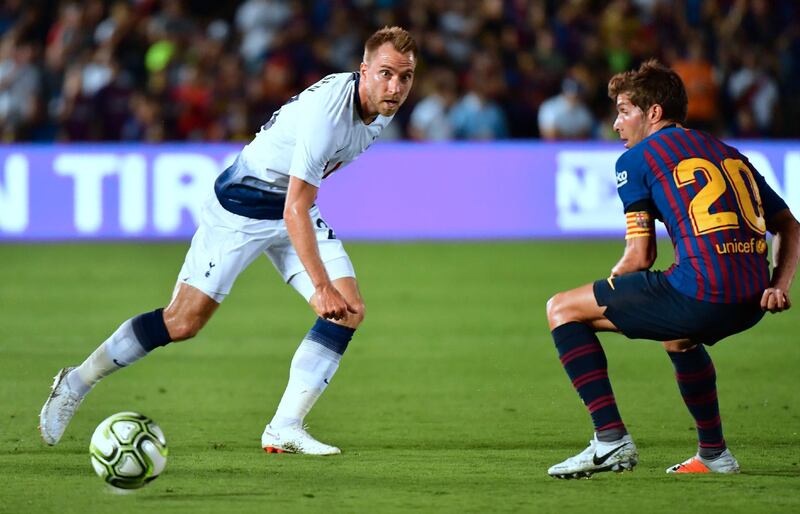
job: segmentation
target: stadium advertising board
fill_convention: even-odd
[[[343,238],[375,240],[441,239],[480,239],[621,236],[624,232],[624,220],[615,187],[614,162],[623,150],[618,143],[530,143],[377,144],[351,165],[325,180],[318,200],[326,219]],[[0,148],[0,240],[184,239],[192,236],[202,200],[211,192],[214,178],[235,156],[240,147],[228,144],[190,145],[11,145]],[[735,143],[797,214],[800,210],[800,145],[796,142],[745,142]]]

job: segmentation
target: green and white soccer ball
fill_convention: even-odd
[[[133,412],[122,412],[111,415],[99,424],[92,435],[90,447],[91,462],[97,474],[111,486],[122,489],[138,489],[155,479],[164,470],[168,451],[164,434],[158,425],[146,416]]]

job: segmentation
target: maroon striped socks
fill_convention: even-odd
[[[706,459],[713,459],[720,455],[727,448],[723,436],[717,394],[715,369],[711,358],[701,343],[690,350],[682,352],[667,352],[674,366],[678,387],[685,403],[696,422],[699,444],[699,455]]]
[[[573,385],[590,412],[598,441],[608,442],[615,441],[624,436],[627,432],[618,410],[607,372],[607,360],[601,344],[592,329],[582,323],[570,322],[553,329],[552,334],[561,362]]]

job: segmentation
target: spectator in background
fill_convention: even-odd
[[[22,16],[23,12],[22,0],[5,0],[0,6],[0,36],[2,36],[15,27],[19,20]]]
[[[633,59],[633,52],[636,48],[641,32],[641,20],[631,0],[613,0],[604,7],[600,22],[599,31],[601,39],[607,51],[608,64],[611,72],[618,72],[628,69]]]
[[[585,104],[583,98],[584,88],[580,82],[574,78],[568,77],[562,82],[561,93],[544,101],[539,108],[538,117],[539,130],[542,138],[547,140],[570,139],[586,139],[591,135],[595,122],[592,113]]]
[[[82,67],[82,89],[84,94],[89,97],[94,97],[97,93],[111,82],[113,73],[113,61],[109,47],[101,47],[90,54],[89,51],[83,52],[87,59]]]
[[[94,116],[95,107],[91,97],[84,92],[83,71],[81,64],[76,64],[66,70],[62,96],[58,104],[57,111],[61,129],[58,135],[58,139],[65,142],[82,141],[92,141],[97,139],[96,123],[99,119]]]
[[[121,132],[121,138],[123,141],[140,142],[163,142],[166,138],[166,134],[164,125],[162,119],[163,114],[160,104],[157,100],[142,93],[135,93],[130,98],[130,116],[124,123]]]
[[[505,139],[509,136],[506,117],[500,106],[494,99],[501,94],[504,87],[503,78],[496,60],[490,54],[482,53],[475,56],[467,79],[468,85],[467,93],[455,104],[450,113],[450,121],[453,126],[454,135],[457,139],[476,140]]]
[[[100,139],[104,141],[118,141],[122,139],[122,130],[128,118],[130,101],[133,90],[131,76],[126,72],[121,71],[118,62],[112,59],[108,63],[110,75],[105,85],[99,89],[95,97],[98,111],[103,113],[100,122]]]
[[[59,11],[59,17],[52,26],[47,36],[45,55],[49,65],[52,69],[59,73],[63,72],[67,66],[71,65],[78,61],[80,55],[92,46],[92,34],[84,25],[82,16],[81,7],[78,3],[70,2],[62,5]]]
[[[14,34],[9,34],[0,41],[0,120],[2,120],[2,140],[7,142],[25,138],[40,111],[39,98],[40,70],[35,64],[36,49],[32,43],[15,44]]]
[[[236,11],[235,20],[236,26],[241,34],[240,54],[247,68],[252,70],[260,67],[261,61],[275,43],[281,28],[289,19],[292,13],[290,3],[285,0],[245,0]]]
[[[468,63],[475,53],[472,42],[479,28],[479,16],[475,16],[481,11],[471,11],[467,2],[448,1],[446,8],[441,11],[438,17],[438,30],[443,34],[445,49],[450,59],[460,65]]]
[[[718,117],[718,87],[713,64],[707,59],[704,43],[700,36],[696,35],[690,41],[685,57],[677,58],[672,64],[673,70],[678,73],[685,85],[688,98],[688,104],[687,125],[703,131],[715,131]]]
[[[248,105],[244,100],[240,99],[231,102],[223,117],[217,119],[209,134],[209,139],[219,141],[230,141],[247,142],[252,138],[253,130],[253,126],[249,124],[248,109]]]
[[[193,140],[203,140],[211,124],[212,90],[207,78],[201,74],[199,68],[195,65],[182,66],[179,82],[173,90],[171,95],[176,111],[176,128],[178,136],[182,139]]]
[[[326,30],[327,38],[329,42],[328,47],[328,58],[332,67],[336,69],[357,69],[360,58],[359,51],[361,47],[361,37],[356,23],[355,25],[349,11],[342,9],[336,9],[331,14],[331,18]]]
[[[285,102],[289,98],[294,94],[292,87],[296,79],[293,65],[285,55],[277,55],[266,60],[263,64],[260,80],[262,82],[264,94],[264,99],[268,105],[266,109],[270,114],[280,108]]]
[[[242,61],[236,56],[227,56],[216,62],[215,77],[212,83],[212,116],[213,120],[208,135],[209,139],[217,141],[228,140],[248,140],[257,124],[249,125],[248,108],[246,90],[248,78],[242,65]],[[266,118],[262,114],[259,119]],[[243,120],[238,119],[243,116]]]
[[[457,79],[454,73],[448,69],[442,68],[431,72],[425,82],[422,89],[428,93],[422,100],[417,103],[411,114],[408,128],[408,132],[411,139],[419,141],[443,141],[453,139],[454,129],[449,117],[449,112],[457,98]]]
[[[556,48],[555,37],[550,29],[545,29],[536,35],[536,41],[534,55],[539,69],[539,73],[544,75],[548,79],[558,84],[559,78],[563,76],[567,66],[566,57]]]
[[[538,136],[537,112],[543,101],[559,93],[562,80],[571,74],[586,88],[583,101],[596,120],[607,116],[605,78],[653,56],[670,62],[681,71],[690,91],[690,114],[692,125],[710,129],[718,135],[800,137],[800,28],[800,3],[795,0],[729,0],[669,2],[665,0],[557,1],[485,0],[470,3],[451,0],[349,0],[300,2],[292,0],[235,0],[231,2],[201,2],[192,0],[8,0],[0,3],[0,37],[11,36],[10,46],[33,45],[32,67],[38,71],[31,114],[20,125],[19,116],[0,117],[0,131],[7,139],[52,141],[61,130],[66,68],[87,63],[83,83],[96,101],[103,96],[114,64],[129,89],[161,103],[162,131],[166,141],[198,136],[224,140],[244,114],[256,123],[296,92],[334,71],[356,68],[360,60],[360,44],[367,32],[385,24],[407,24],[421,45],[420,66],[432,70],[446,68],[458,77],[457,89],[459,122],[454,138],[532,138]],[[179,114],[172,95],[191,67],[212,92],[207,124],[202,131],[176,130]],[[414,137],[409,111],[394,122],[380,137]],[[486,86],[475,69],[475,61],[491,60],[495,69]],[[758,48],[758,69],[745,63],[745,52]],[[110,141],[118,132],[101,127],[94,135]],[[226,77],[228,61],[239,62],[234,80]],[[236,80],[240,86],[219,91],[217,82]],[[462,124],[477,113],[489,117],[476,119],[482,128]],[[126,102],[125,118],[131,118],[134,102]],[[689,44],[686,58],[676,60],[684,44]],[[587,71],[575,77],[575,68]],[[410,105],[424,98],[412,97]]]
[[[766,70],[765,59],[763,50],[749,48],[744,50],[742,58],[742,67],[731,75],[728,85],[728,92],[736,107],[737,119],[740,122],[747,119],[750,114],[742,111],[750,111],[758,133],[763,136],[769,136],[778,101],[778,85]]]

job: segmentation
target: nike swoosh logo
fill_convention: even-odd
[[[121,363],[116,359],[112,359],[113,363],[120,367],[126,367],[126,365],[122,363]]]
[[[607,453],[599,457],[596,453],[593,457],[593,461],[594,465],[601,465],[610,457],[629,444],[625,443],[613,449]]]

